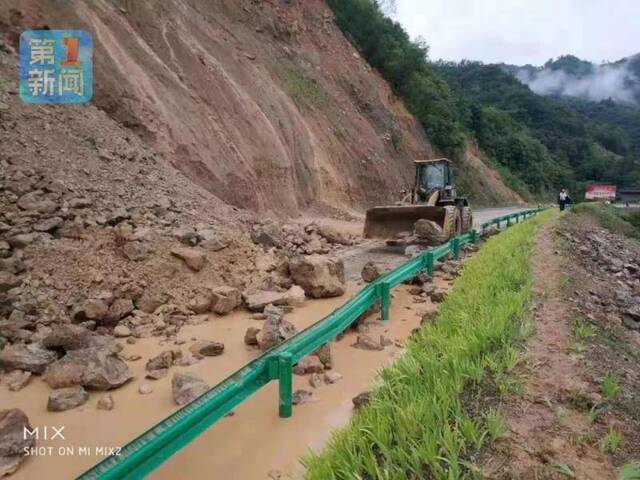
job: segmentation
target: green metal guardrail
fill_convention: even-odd
[[[237,371],[193,401],[165,419],[126,445],[118,456],[110,456],[81,475],[81,480],[96,479],[107,480],[140,479],[145,477],[230,411],[272,380],[279,380],[279,415],[284,418],[292,416],[292,369],[297,362],[344,331],[366,311],[380,301],[382,321],[389,321],[390,292],[394,287],[424,270],[433,275],[436,261],[450,254],[458,259],[462,245],[479,241],[480,233],[475,229],[468,233],[455,237],[443,245],[427,250],[368,285],[347,302],[323,319],[263,354]],[[509,226],[536,214],[543,209],[533,209],[497,218],[480,226],[483,233],[491,224]]]

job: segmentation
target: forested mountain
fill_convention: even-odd
[[[418,119],[436,145],[446,154],[456,158],[466,138],[475,139],[501,173],[506,183],[523,194],[549,198],[562,186],[567,186],[579,196],[586,182],[611,182],[624,186],[640,184],[640,109],[634,107],[632,103],[608,99],[596,103],[567,97],[539,95],[517,77],[519,72],[528,71],[530,76],[544,70],[561,71],[563,75],[585,78],[598,67],[569,56],[550,62],[541,69],[534,67],[512,67],[505,65],[487,65],[477,62],[429,62],[427,43],[412,41],[401,25],[384,15],[376,1],[366,0],[329,0],[339,26],[374,68],[382,74]],[[640,59],[634,57],[611,65],[636,73]],[[635,84],[624,85],[635,88]]]
[[[500,65],[507,71],[526,84],[537,94],[571,98],[597,102],[610,99],[620,105],[640,107],[640,54],[614,62],[596,64],[568,55],[549,60],[546,64],[540,67],[527,66]]]

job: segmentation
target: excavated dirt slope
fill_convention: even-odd
[[[340,32],[326,3],[320,0],[255,0],[107,1],[5,0],[0,7],[0,31],[15,45],[20,32],[29,28],[77,28],[91,31],[96,45],[94,103],[117,121],[133,130],[192,180],[230,204],[280,215],[317,207],[362,208],[398,197],[398,191],[412,181],[412,158],[431,158],[438,155],[416,122],[377,73],[372,70]],[[473,171],[471,190],[478,193],[478,201],[512,203],[518,200],[470,149],[460,170]]]

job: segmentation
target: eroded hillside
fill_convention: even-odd
[[[412,179],[411,159],[437,156],[421,128],[383,81],[356,52],[335,25],[331,11],[323,1],[208,1],[198,0],[162,2],[126,1],[61,2],[54,0],[8,0],[0,11],[0,29],[15,46],[20,32],[29,28],[80,28],[92,32],[96,46],[94,104],[118,122],[132,130],[192,180],[232,205],[280,215],[312,209],[360,209],[395,197]],[[517,200],[476,156],[468,155],[460,170],[480,169],[486,182],[470,181],[467,189],[483,203],[512,203]]]

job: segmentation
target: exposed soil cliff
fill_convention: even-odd
[[[258,0],[116,1],[5,0],[0,8],[0,30],[15,43],[21,30],[31,28],[77,28],[91,31],[96,45],[94,103],[116,121],[131,129],[193,181],[232,205],[280,215],[327,207],[358,210],[394,198],[412,179],[411,159],[437,156],[417,123],[385,83],[357,53],[336,26],[331,11],[323,0]],[[481,201],[512,203],[518,198],[496,181],[498,194],[488,195],[478,181],[471,181],[470,192],[485,192]],[[475,165],[488,172],[480,160]]]

